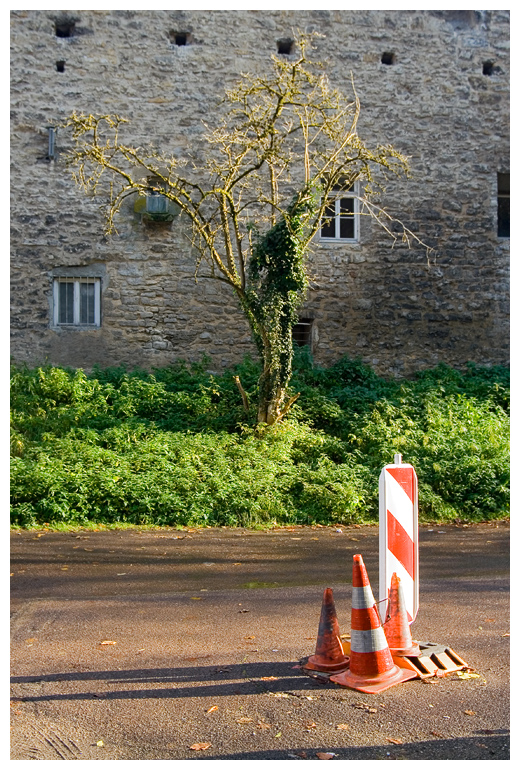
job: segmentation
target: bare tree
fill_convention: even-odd
[[[261,76],[244,75],[226,94],[220,106],[220,120],[214,129],[207,128],[203,155],[179,159],[122,143],[124,118],[116,116],[71,115],[67,122],[76,143],[68,159],[75,179],[86,192],[105,197],[106,232],[110,234],[123,201],[130,195],[161,194],[178,206],[182,216],[190,222],[190,238],[199,256],[194,272],[231,286],[249,323],[262,362],[257,413],[257,422],[272,424],[282,419],[296,398],[288,393],[292,370],[292,329],[308,285],[307,263],[314,237],[330,212],[330,199],[342,190],[352,190],[355,182],[362,182],[361,212],[375,218],[395,240],[395,221],[373,202],[374,191],[387,174],[407,174],[407,158],[390,146],[367,147],[356,131],[361,106],[353,85],[350,98],[331,86],[322,64],[313,60],[312,36],[299,34],[295,43],[296,57],[273,56],[271,71]],[[399,235],[407,240],[415,237],[399,222]],[[248,406],[247,394],[241,389],[244,406]]]

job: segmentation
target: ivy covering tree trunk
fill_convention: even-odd
[[[323,223],[330,198],[357,185],[360,213],[375,218],[392,237],[415,238],[404,225],[375,204],[373,195],[388,174],[407,174],[407,159],[391,146],[379,145],[371,150],[356,133],[360,106],[354,87],[349,98],[330,85],[323,65],[313,60],[313,36],[300,35],[295,42],[295,57],[272,56],[272,71],[258,76],[246,75],[227,92],[219,108],[220,121],[194,149],[193,157],[176,158],[126,144],[127,122],[119,116],[71,115],[66,124],[76,144],[68,159],[73,175],[86,192],[105,200],[106,234],[114,234],[116,217],[126,197],[160,194],[177,206],[196,255],[193,276],[216,280],[232,288],[249,323],[263,365],[258,387],[258,422],[272,424],[283,418],[296,398],[289,390],[293,350],[291,333],[308,287],[307,262],[313,240]],[[241,391],[245,408],[249,401],[247,393]]]

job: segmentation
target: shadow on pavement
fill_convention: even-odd
[[[317,752],[333,753],[336,760],[383,760],[387,759],[452,760],[459,758],[474,760],[509,760],[509,734],[506,730],[502,731],[496,730],[493,735],[479,734],[466,738],[459,738],[413,742],[400,745],[386,744],[371,746],[333,747],[329,746],[306,748],[300,748],[238,753],[224,755],[200,757],[209,760],[294,760],[301,759],[317,760]]]
[[[107,699],[175,698],[257,694],[261,692],[285,693],[292,690],[338,689],[335,685],[320,682],[301,673],[298,663],[263,662],[236,664],[222,667],[206,666],[178,668],[142,669],[84,672],[68,672],[38,676],[24,676],[12,677],[11,682],[15,684],[73,682],[98,682],[110,685],[126,683],[138,686],[145,683],[170,684],[172,686],[147,689],[131,689],[64,693],[21,697],[16,699],[25,702],[58,701],[64,700]],[[220,680],[212,684],[206,684],[212,680]],[[192,682],[194,686],[180,686]],[[223,684],[222,680],[233,680]]]

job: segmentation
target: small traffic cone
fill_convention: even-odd
[[[349,688],[368,693],[378,693],[396,684],[416,677],[416,673],[407,669],[398,668],[394,663],[381,623],[363,560],[361,555],[355,555],[353,566],[350,669],[330,677],[330,681]]]
[[[391,584],[389,592],[389,601],[387,614],[383,628],[392,656],[402,657],[407,656],[419,656],[421,652],[418,644],[412,640],[405,603],[405,599],[403,587],[399,578],[396,572],[393,572],[391,580]]]
[[[349,659],[344,653],[340,638],[339,627],[331,587],[324,590],[315,654],[309,657],[302,669],[327,673],[338,673],[348,668]]]

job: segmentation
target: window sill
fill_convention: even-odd
[[[319,238],[318,243],[328,245],[326,244],[333,245],[344,244],[357,245],[360,243],[359,239],[335,238]]]
[[[60,325],[51,324],[50,329],[54,331],[84,331],[95,330],[100,329],[101,325],[91,324],[77,324],[79,325],[71,324],[58,324]]]

